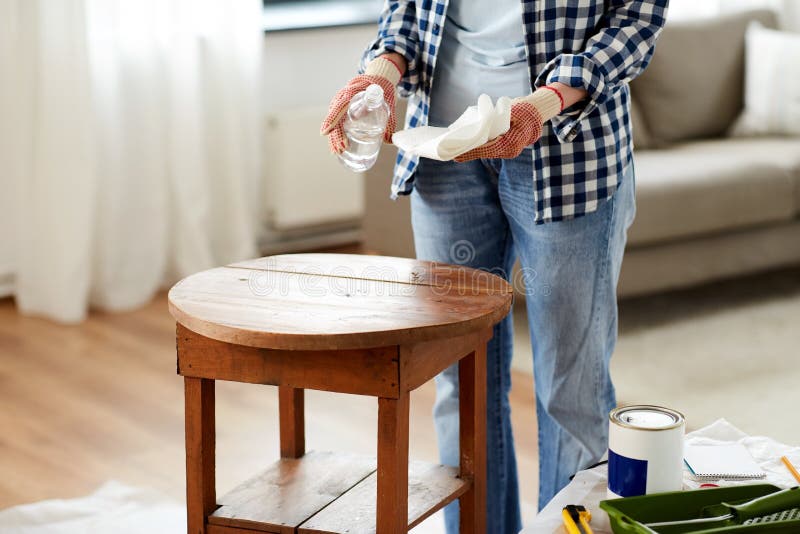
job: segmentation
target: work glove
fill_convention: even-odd
[[[391,143],[391,137],[396,127],[395,102],[395,88],[401,77],[400,69],[394,62],[382,57],[378,57],[367,65],[365,72],[351,79],[346,86],[337,93],[331,101],[327,115],[322,124],[320,131],[321,135],[327,135],[331,152],[338,154],[342,153],[347,147],[347,140],[343,130],[343,123],[346,116],[351,99],[372,84],[378,84],[383,88],[385,100],[390,110],[384,137],[385,143]]]
[[[563,108],[563,99],[557,90],[547,87],[542,87],[525,97],[517,98],[512,101],[510,127],[507,132],[455,158],[456,162],[464,162],[476,159],[489,158],[497,158],[510,159],[519,156],[525,147],[529,146],[538,141],[541,136],[544,123],[560,113]]]

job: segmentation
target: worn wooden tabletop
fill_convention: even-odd
[[[407,344],[434,339],[452,337],[487,328],[499,321],[510,309],[513,293],[510,284],[498,276],[466,267],[401,258],[361,255],[315,253],[273,256],[236,263],[194,274],[177,283],[169,292],[169,308],[176,320],[186,328],[212,339],[254,347],[295,350],[330,350]]]

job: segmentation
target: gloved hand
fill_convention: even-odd
[[[517,157],[524,148],[538,141],[542,133],[543,123],[560,113],[563,108],[563,102],[559,92],[548,88],[539,88],[530,95],[512,100],[510,130],[496,138],[455,158],[458,163],[483,158],[499,158],[508,159]]]
[[[351,99],[372,84],[378,84],[383,88],[384,98],[390,109],[390,113],[384,137],[385,143],[391,143],[391,137],[396,127],[395,102],[395,88],[401,77],[400,69],[394,62],[382,57],[377,57],[367,65],[365,72],[351,79],[346,86],[335,95],[330,104],[328,113],[321,126],[320,133],[328,136],[330,151],[338,154],[344,151],[347,145],[347,140],[342,127]]]

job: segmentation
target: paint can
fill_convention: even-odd
[[[626,497],[668,491],[677,491],[682,489],[685,418],[680,412],[667,408],[649,405],[634,405],[614,409],[610,413],[608,473],[608,498]]]

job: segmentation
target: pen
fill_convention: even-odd
[[[781,459],[784,464],[791,473],[798,483],[800,483],[800,474],[798,471],[786,456],[782,456]]]

